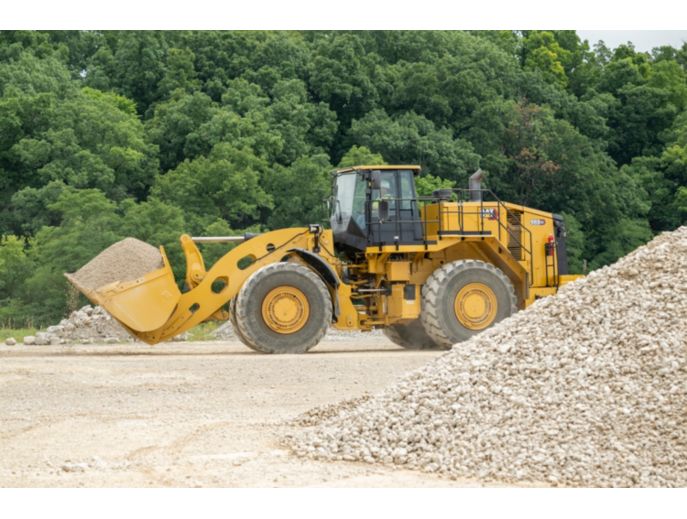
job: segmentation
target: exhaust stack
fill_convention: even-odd
[[[479,169],[469,177],[469,189],[470,201],[477,202],[482,201],[481,182],[485,174],[483,170]]]

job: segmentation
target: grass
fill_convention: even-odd
[[[4,342],[5,339],[12,337],[17,340],[18,344],[22,342],[24,337],[30,335],[35,335],[37,328],[21,328],[17,329],[9,328],[0,328],[0,342]]]
[[[211,334],[224,322],[212,321],[210,322],[203,323],[189,330],[189,341],[203,341],[214,340]],[[7,338],[12,337],[20,344],[23,340],[26,335],[34,335],[39,330],[31,327],[25,328],[20,328],[0,327],[0,343],[4,342]]]

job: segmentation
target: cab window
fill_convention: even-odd
[[[416,197],[414,186],[413,172],[409,170],[401,170],[399,172],[400,188],[401,210],[411,210],[413,202]]]
[[[380,171],[380,187],[371,189],[371,218],[374,220],[378,220],[379,216],[379,200],[385,200],[388,202],[389,214],[390,218],[395,218],[396,212],[397,186],[396,175],[396,171]]]

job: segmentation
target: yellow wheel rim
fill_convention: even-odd
[[[309,315],[309,303],[304,293],[300,290],[294,287],[288,286],[280,286],[270,291],[263,300],[262,305],[262,316],[265,323],[269,328],[275,332],[282,334],[291,334],[300,330],[307,322]]]
[[[490,287],[481,283],[469,283],[460,289],[455,298],[454,307],[456,317],[463,326],[471,330],[481,330],[486,328],[494,322],[498,307],[496,295]]]

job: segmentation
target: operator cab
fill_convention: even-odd
[[[380,245],[397,245],[423,243],[423,235],[414,177],[420,172],[420,166],[358,166],[335,171],[334,175],[333,200],[331,207],[331,225],[336,245],[363,251],[367,246]]]

